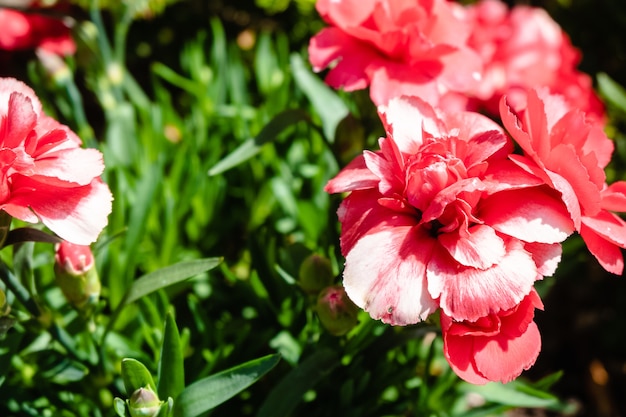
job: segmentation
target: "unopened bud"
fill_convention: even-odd
[[[131,417],[156,417],[159,413],[162,403],[156,394],[148,387],[137,389],[131,396],[128,402]]]
[[[341,120],[337,126],[335,134],[335,140],[333,144],[333,148],[341,163],[345,165],[355,157],[361,153],[365,145],[366,136],[364,127],[360,121],[350,114],[348,114],[345,118]]]
[[[319,295],[316,307],[317,314],[323,326],[332,334],[336,336],[344,335],[358,324],[357,316],[359,309],[348,297],[342,285],[336,285],[324,289]]]
[[[55,265],[55,269],[56,281],[68,301],[76,308],[80,311],[85,312],[96,304],[99,298],[101,287],[100,281],[95,267],[95,263],[93,255],[89,246],[77,245],[64,241],[56,246]]]
[[[318,254],[312,254],[305,259],[302,263],[299,270],[299,284],[304,291],[310,294],[316,294],[324,288],[330,286],[333,282],[334,277],[330,260]]]

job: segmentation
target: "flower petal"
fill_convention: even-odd
[[[364,155],[360,155],[355,158],[336,175],[333,179],[329,180],[324,190],[329,193],[336,193],[373,188],[377,186],[380,179],[373,173],[369,170],[365,163]]]
[[[501,261],[506,252],[504,242],[495,232],[491,227],[483,225],[477,225],[469,228],[470,232],[468,236],[461,236],[457,233],[445,233],[438,236],[438,240],[453,258],[462,265],[482,269],[486,269]]]
[[[364,236],[352,249],[346,257],[346,264],[343,283],[348,295],[354,303],[365,310],[374,318],[393,325],[407,325],[422,321],[437,309],[437,304],[430,296],[426,287],[426,267],[435,241],[418,228],[405,226],[395,228]]]
[[[558,199],[554,198],[542,187],[534,187],[520,190],[499,192],[483,200],[478,217],[498,231],[526,242],[555,243],[563,241],[575,230],[571,219],[563,205]]]
[[[428,290],[433,299],[439,298],[440,306],[445,314],[450,316],[455,320],[465,320],[474,321],[483,316],[512,308],[520,302],[531,290],[537,276],[537,268],[530,254],[524,250],[521,243],[517,241],[511,241],[508,245],[506,254],[499,263],[487,269],[482,269],[460,266],[444,248],[435,249],[427,268]]]
[[[25,221],[32,221],[34,217],[26,212],[26,206],[30,208],[43,223],[63,239],[79,245],[86,245],[95,241],[101,231],[107,225],[107,217],[111,210],[112,195],[107,185],[95,178],[90,185],[67,188],[60,188],[37,182],[28,177],[14,175],[14,187],[10,201],[2,208],[12,215]]]

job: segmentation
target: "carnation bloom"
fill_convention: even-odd
[[[473,24],[471,35],[468,40],[468,44],[479,53],[484,62],[484,70],[477,96],[477,105],[497,116],[499,101],[503,94],[508,94],[510,104],[519,110],[525,106],[525,89],[533,87],[548,87],[552,93],[562,94],[571,105],[586,112],[590,120],[601,123],[605,119],[603,106],[593,89],[592,80],[588,75],[576,70],[581,58],[580,52],[573,47],[568,37],[554,20],[543,9],[519,5],[509,10],[506,4],[498,0],[483,0],[467,7],[468,18]]]
[[[540,351],[541,345],[539,330],[533,320],[535,308],[543,309],[543,304],[534,289],[517,305],[509,310],[493,313],[474,321],[455,321],[444,313],[440,315],[444,346],[444,354],[455,373],[468,382],[475,384],[483,384],[491,381],[510,382],[533,365]]]
[[[560,193],[574,223],[590,251],[607,271],[620,275],[623,270],[623,258],[620,248],[626,248],[626,223],[612,211],[626,212],[626,182],[621,181],[607,186],[604,170],[610,160],[614,145],[598,125],[589,123],[582,112],[576,109],[572,110],[561,96],[551,95],[544,90],[530,90],[527,94],[527,108],[522,112],[516,112],[505,96],[500,102],[500,111],[503,124],[524,152],[524,156],[514,155],[510,158],[521,167],[537,176]]]
[[[70,34],[70,29],[63,20],[35,13],[27,13],[16,10],[4,8],[0,8],[0,25],[3,29],[0,32],[0,49],[11,50],[17,50],[41,48],[49,52],[61,55],[70,55],[75,52],[76,46]]]
[[[436,105],[447,92],[468,92],[477,84],[481,69],[481,61],[477,54],[468,48],[465,42],[469,34],[470,27],[458,14],[463,10],[460,6],[441,0],[319,0],[316,4],[317,10],[329,26],[312,38],[309,47],[310,60],[316,72],[331,66],[325,81],[332,87],[353,91],[370,86],[370,96],[376,105],[386,104],[390,98],[402,95],[414,95]]]
[[[16,79],[2,78],[0,85],[0,208],[12,216],[27,222],[35,223],[39,220],[62,238],[72,243],[85,245],[94,241],[107,223],[107,217],[111,210],[111,194],[107,186],[99,178],[104,168],[102,154],[94,149],[84,149],[80,147],[81,141],[71,130],[44,114],[40,102],[32,89]]]
[[[395,325],[412,324],[424,319],[439,307],[455,321],[471,321],[514,308],[529,294],[536,279],[552,273],[560,257],[560,243],[573,231],[572,221],[555,192],[542,184],[541,180],[506,160],[513,147],[510,140],[496,123],[477,113],[438,113],[421,99],[403,97],[391,100],[388,106],[379,108],[388,137],[380,139],[381,150],[377,152],[366,151],[352,162],[327,184],[326,191],[333,193],[350,191],[337,212],[342,225],[341,250],[346,259],[343,283],[350,298],[374,318]]]

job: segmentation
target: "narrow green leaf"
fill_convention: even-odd
[[[171,309],[166,315],[160,359],[158,367],[158,392],[159,398],[164,399],[169,397],[176,398],[184,388],[184,361],[179,332]]]
[[[147,274],[137,279],[128,291],[122,304],[127,305],[146,295],[176,283],[181,282],[194,276],[212,269],[221,263],[222,258],[207,258],[203,259],[182,262],[162,268],[156,271]]]
[[[174,415],[178,417],[195,417],[212,409],[234,396],[255,382],[274,367],[280,360],[280,354],[272,354],[245,363],[197,381],[187,387],[183,391],[174,401]]]
[[[288,374],[283,379],[272,391],[266,399],[257,413],[257,417],[288,417],[301,401],[304,393],[314,387],[321,379],[327,375],[340,364],[337,353],[329,349],[322,349],[315,352],[301,363]]]
[[[609,77],[606,73],[599,73],[597,76],[598,85],[600,94],[610,103],[620,109],[621,111],[626,112],[626,89]]]
[[[336,128],[340,121],[348,115],[349,111],[346,105],[336,93],[306,67],[302,58],[299,54],[291,54],[291,66],[295,80],[298,86],[304,93],[307,97],[320,117],[323,125],[324,134],[328,140],[332,142],[334,140]]]
[[[103,343],[106,337],[113,326],[123,308],[127,305],[146,295],[173,284],[181,282],[203,272],[205,272],[214,268],[221,263],[222,258],[205,258],[203,259],[180,262],[147,274],[137,279],[126,293],[112,314],[108,324],[102,337],[101,343]]]
[[[512,382],[506,385],[499,383],[491,383],[481,386],[467,385],[463,391],[470,391],[478,394],[490,402],[511,406],[531,408],[538,407],[546,407],[558,404],[558,399],[553,397],[547,398],[543,395],[539,397],[518,390],[518,383]]]
[[[280,133],[288,127],[302,121],[308,121],[309,117],[304,111],[297,109],[288,109],[278,114],[266,125],[263,128],[255,138],[248,139],[232,152],[211,168],[208,172],[209,176],[217,175],[226,171],[242,163],[256,155],[264,144],[275,139]]]
[[[126,358],[122,360],[121,367],[121,371],[123,380],[127,395],[129,397],[138,389],[148,387],[154,392],[156,392],[156,385],[148,369],[140,362],[131,358]]]

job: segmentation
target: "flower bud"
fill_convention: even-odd
[[[156,393],[154,393],[148,385],[144,388],[140,388],[133,392],[133,393],[128,401],[128,405],[131,417],[156,417],[159,413],[162,403],[159,399]]]
[[[344,165],[361,153],[365,146],[366,135],[364,127],[360,121],[350,114],[348,114],[345,118],[341,120],[337,126],[335,134],[335,141],[333,145],[334,150],[340,161]]]
[[[330,260],[318,254],[312,254],[305,259],[302,263],[299,270],[299,284],[304,291],[310,294],[316,294],[324,288],[329,286],[332,284],[334,277]]]
[[[344,335],[358,324],[357,316],[359,309],[348,297],[343,286],[337,285],[326,288],[319,294],[316,307],[317,314],[322,324],[332,335],[339,336]]]
[[[93,255],[89,246],[77,245],[63,240],[56,248],[55,263],[55,269],[56,281],[68,301],[77,309],[82,312],[88,312],[97,302],[99,298],[101,287],[100,281],[95,267],[95,263]]]

